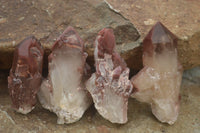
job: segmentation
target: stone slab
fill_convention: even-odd
[[[138,70],[142,68],[142,52],[141,41],[155,22],[160,21],[180,38],[178,46],[179,57],[184,69],[188,69],[200,65],[200,23],[199,16],[200,8],[199,0],[196,1],[192,0],[167,0],[163,1],[155,0],[150,1],[142,0],[141,1],[135,0],[125,0],[127,1],[119,0],[120,1],[112,0],[67,0],[66,1],[60,0],[55,1],[53,0],[39,0],[35,1],[27,0],[14,0],[16,1],[0,0],[0,69],[8,69],[11,67],[14,48],[18,43],[28,36],[35,35],[41,42],[45,49],[45,59],[44,67],[47,68],[47,57],[50,52],[51,46],[68,25],[74,26],[85,42],[85,48],[89,55],[88,61],[91,66],[94,66],[93,53],[94,49],[93,44],[95,38],[98,31],[105,27],[110,27],[114,29],[117,41],[117,49],[125,60],[131,69]]]
[[[73,124],[58,125],[56,122],[57,119],[55,114],[48,111],[42,108],[40,104],[37,104],[36,108],[30,113],[26,115],[24,115],[17,113],[10,108],[11,102],[9,96],[7,92],[7,83],[6,79],[7,73],[3,75],[1,71],[0,74],[0,128],[0,132],[13,133],[24,133],[28,132],[33,133],[46,133],[50,132],[59,133],[117,133],[130,133],[134,132],[141,133],[139,132],[146,133],[199,133],[200,131],[200,85],[195,83],[190,80],[184,79],[181,86],[181,106],[180,113],[178,119],[174,125],[170,126],[171,125],[161,123],[152,115],[151,110],[149,105],[139,102],[134,99],[129,99],[128,112],[128,122],[122,125],[118,124],[113,124],[101,117],[95,109],[93,105],[90,107],[81,119],[81,120]]]

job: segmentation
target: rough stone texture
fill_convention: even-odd
[[[192,82],[197,83],[195,84],[200,84],[200,67],[196,67],[192,69],[190,69],[184,72],[183,77],[191,81]]]
[[[126,46],[126,44],[135,42],[140,36],[139,34],[131,22],[126,19],[121,15],[116,13],[110,9],[106,3],[101,0],[69,0],[65,1],[61,0],[53,1],[55,0],[39,0],[35,1],[27,0],[29,1],[19,0],[14,1],[0,0],[0,30],[1,28],[0,35],[0,68],[6,69],[11,66],[12,58],[12,54],[15,46],[19,42],[25,37],[31,34],[35,35],[40,41],[46,50],[46,59],[52,45],[55,40],[64,30],[69,25],[74,27],[80,35],[85,42],[85,46],[88,54],[89,54],[89,60],[93,65],[93,57],[92,57],[94,48],[93,43],[98,32],[103,28],[108,27],[113,27],[116,38],[117,38],[116,43],[121,46],[121,45]],[[132,49],[139,44],[135,43],[135,45],[131,47]]]
[[[150,133],[154,132],[159,133],[199,133],[200,131],[200,86],[188,80],[184,79],[182,83],[181,92],[182,99],[181,102],[181,108],[180,113],[178,119],[174,125],[170,126],[167,124],[162,124],[152,115],[150,107],[146,104],[138,102],[133,99],[129,99],[128,123],[121,125],[117,124],[113,124],[107,121],[98,114],[94,107],[90,108],[81,119],[81,120],[73,124],[67,125],[57,125],[56,120],[57,118],[55,114],[48,111],[44,109],[38,104],[33,111],[27,115],[22,115],[13,111],[10,107],[11,103],[9,96],[7,92],[7,86],[6,82],[7,72],[5,77],[1,70],[0,75],[0,132],[5,132],[9,133],[13,132],[18,133],[34,132],[43,133],[53,132],[58,133],[80,133],[78,132],[87,133],[113,133],[136,132],[141,132]]]
[[[200,64],[199,57],[200,59],[200,27],[199,22],[200,2],[192,0],[184,0],[180,1],[176,0],[161,1],[157,0],[148,1],[130,0],[122,1],[124,0],[115,1],[117,0],[107,0],[115,9],[121,13],[117,13],[110,9],[109,6],[102,2],[104,0],[65,0],[67,1],[59,0],[56,1],[52,0],[38,0],[34,1],[28,0],[17,0],[13,1],[1,0],[0,3],[0,60],[0,69],[7,69],[11,67],[12,57],[14,46],[27,36],[32,34],[39,38],[42,44],[45,48],[45,62],[50,51],[51,43],[52,45],[55,38],[69,25],[73,26],[78,31],[85,42],[86,49],[89,55],[88,60],[90,64],[94,64],[93,55],[93,47],[92,45],[97,32],[101,29],[106,27],[110,27],[114,28],[116,38],[118,38],[117,43],[118,44],[117,48],[121,55],[127,63],[128,67],[139,70],[138,69],[142,68],[141,47],[139,47],[144,35],[146,35],[149,30],[156,21],[160,21],[166,25],[171,31],[179,36],[179,37],[185,39],[179,41],[179,57],[185,69],[191,68]],[[46,61],[44,66],[48,67]],[[136,28],[131,23],[136,24]],[[136,29],[140,31],[140,35]],[[130,19],[129,22],[126,18]],[[141,39],[138,39],[141,35]],[[122,15],[126,17],[125,19]]]
[[[121,0],[106,0],[111,6],[128,19],[132,22],[140,33],[142,40],[148,32],[157,21],[162,22],[165,26],[169,28],[169,30],[180,38],[178,43],[179,59],[182,64],[184,69],[188,69],[200,65],[200,12],[200,0],[166,0],[162,1],[158,0],[125,0],[127,1]]]
[[[199,31],[200,31],[200,4],[199,0],[166,0],[162,1],[158,0],[150,0],[152,1],[144,0],[125,0],[127,1],[121,0],[105,0],[115,9],[135,24],[136,27],[139,31],[142,37],[143,38],[157,21],[161,21],[162,22],[174,33],[179,37],[182,38],[186,38],[193,35],[194,34]]]

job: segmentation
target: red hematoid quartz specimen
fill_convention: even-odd
[[[176,121],[178,116],[180,103],[180,96],[179,91],[182,78],[182,68],[178,61],[177,52],[177,38],[165,27],[159,22],[150,30],[150,32],[145,38],[143,42],[143,64],[144,68],[135,76],[131,80],[131,81],[137,92],[133,93],[133,97],[142,102],[150,103],[152,109],[152,113],[162,122],[166,122],[172,125]]]
[[[57,40],[53,46],[52,51],[48,58],[49,60],[49,74],[47,79],[43,81],[40,91],[38,95],[40,102],[44,108],[48,109],[56,114],[58,117],[57,124],[72,123],[78,121],[82,116],[88,107],[91,105],[92,101],[91,97],[85,88],[84,82],[87,75],[86,62],[87,54],[83,50],[83,42],[77,33],[72,27],[68,27],[64,32]]]
[[[129,79],[129,70],[126,66],[126,64],[122,58],[120,56],[115,50],[115,38],[112,29],[109,29],[105,28],[100,31],[95,41],[95,49],[94,53],[95,59],[96,73],[93,74],[91,78],[87,81],[86,86],[88,90],[92,96],[95,106],[99,113],[105,118],[114,123],[126,123],[127,121],[127,111],[128,99],[132,91],[132,85]]]
[[[40,87],[42,80],[42,72],[43,56],[44,52],[42,47],[40,43],[36,38],[32,36],[33,37],[29,37],[21,42],[16,48],[14,53],[14,57],[12,67],[10,71],[10,74],[8,78],[8,87],[12,102],[12,107],[18,112],[25,114],[29,113],[34,107],[36,103],[36,95]]]

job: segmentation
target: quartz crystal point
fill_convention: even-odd
[[[177,38],[165,27],[159,22],[150,30],[150,32],[145,38],[143,42],[143,64],[144,68],[135,76],[131,80],[131,81],[137,92],[133,93],[133,97],[142,102],[150,103],[152,109],[152,113],[162,122],[167,122],[165,123],[173,124],[177,119],[179,111],[180,101],[180,96],[179,91],[182,78],[182,68],[178,61],[177,52]]]
[[[92,101],[91,97],[85,88],[84,82],[87,75],[87,70],[86,60],[87,54],[83,50],[83,42],[77,33],[72,27],[68,27],[60,37],[56,41],[52,48],[52,53],[48,56],[49,64],[49,71],[48,78],[43,81],[41,87],[40,91],[38,94],[39,100],[43,107],[55,113],[58,117],[57,123],[60,124],[68,123],[72,123],[78,121],[82,116],[88,107],[91,105]]]
[[[36,38],[32,36],[33,37],[29,37],[21,42],[15,49],[13,62],[12,67],[10,71],[10,75],[8,77],[8,83],[9,93],[11,97],[12,103],[12,107],[18,112],[25,114],[29,113],[34,107],[36,103],[36,95],[40,87],[42,80],[42,72],[43,56],[44,52],[42,47],[40,43]]]
[[[132,85],[129,79],[129,68],[126,67],[126,63],[124,61],[120,56],[115,50],[115,38],[112,29],[107,29],[105,28],[99,32],[97,37],[95,41],[95,49],[94,53],[95,59],[96,73],[93,73],[91,78],[87,81],[86,86],[86,87],[92,96],[95,106],[99,113],[106,119],[112,122],[113,123],[126,123],[127,121],[127,111],[128,99],[132,90]]]

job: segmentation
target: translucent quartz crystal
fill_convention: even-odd
[[[133,93],[133,97],[142,102],[150,103],[152,109],[152,113],[162,122],[167,122],[165,123],[173,124],[177,119],[179,111],[180,101],[180,97],[179,93],[182,76],[182,68],[178,61],[177,52],[177,38],[165,27],[159,22],[150,30],[150,32],[145,38],[143,42],[143,64],[144,68],[135,76],[131,80],[131,81],[137,92]]]
[[[36,103],[37,99],[36,100],[36,95],[40,87],[42,80],[42,72],[43,56],[44,52],[42,47],[40,43],[35,37],[31,36],[22,41],[15,49],[13,62],[12,67],[10,71],[10,73],[8,77],[8,83],[9,93],[11,97],[12,103],[12,107],[18,112],[25,114],[29,113],[34,107]]]
[[[52,52],[49,56],[49,74],[47,79],[43,81],[40,91],[38,95],[40,102],[44,108],[48,109],[53,112],[58,116],[57,124],[72,123],[78,121],[82,116],[88,107],[91,105],[92,101],[91,97],[85,88],[84,82],[87,75],[86,64],[86,60],[87,54],[83,50],[83,43],[80,37],[72,27],[68,27],[64,32],[58,39],[53,46]]]
[[[126,123],[127,121],[127,114],[128,96],[129,98],[131,91],[132,93],[132,85],[128,78],[129,78],[129,70],[126,66],[126,64],[122,58],[120,56],[115,50],[115,38],[112,29],[108,29],[104,28],[106,29],[101,30],[98,35],[95,42],[95,49],[94,53],[95,59],[96,73],[93,73],[91,78],[87,81],[86,86],[86,87],[92,96],[95,106],[95,107],[102,116],[106,119],[114,123]]]

